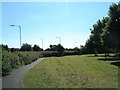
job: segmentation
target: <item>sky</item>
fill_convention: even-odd
[[[2,42],[3,44],[7,44],[10,48],[14,47],[15,48],[19,48],[20,46],[20,34],[19,29],[17,26],[13,27],[9,26],[12,25],[12,24],[21,26],[21,34],[22,44],[25,43],[27,43],[33,46],[35,44],[39,45],[42,49],[42,40],[40,39],[43,39],[43,48],[45,49],[49,47],[51,45],[49,44],[56,45],[60,43],[59,38],[55,38],[58,37],[62,38],[61,39],[61,43],[65,48],[69,48],[80,47],[80,45],[85,45],[86,40],[89,38],[90,32],[90,28],[92,28],[92,25],[96,23],[100,18],[100,20],[104,17],[108,16],[107,13],[108,15],[109,6],[113,3],[111,2],[3,2],[2,5]]]

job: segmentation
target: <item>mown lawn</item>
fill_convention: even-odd
[[[97,59],[102,59],[106,58],[101,55],[97,57],[93,57],[95,56],[91,54],[92,55],[82,55],[76,56],[78,55],[73,56],[55,57],[50,57],[45,59],[28,71],[23,81],[25,88],[118,88],[118,67],[114,65],[110,64],[113,62],[117,62],[115,61],[110,61],[99,60]],[[120,60],[117,61],[118,63]]]

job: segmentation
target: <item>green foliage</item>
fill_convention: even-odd
[[[106,25],[106,23],[108,20],[107,16],[106,18],[101,19],[103,20],[98,20],[96,24],[93,25],[93,29],[91,29],[91,33],[90,37],[87,41],[85,46],[87,50],[87,52],[92,53],[94,53],[95,48],[99,53],[103,53],[104,51],[104,46],[102,41],[101,40],[101,34],[103,33],[103,29]]]
[[[57,51],[42,51],[41,53],[42,57],[58,57],[59,56]],[[70,55],[77,55],[81,54],[80,50],[79,49],[76,51],[64,51],[63,56]]]
[[[49,57],[58,56],[58,52],[56,51],[44,51],[42,52],[41,53],[42,57]]]
[[[64,56],[69,55],[76,55],[77,54],[76,51],[64,51]]]
[[[7,72],[9,72],[13,69],[18,68],[20,66],[19,57],[19,56],[13,53],[7,51],[3,51],[2,54],[2,75],[5,75],[9,73]]]
[[[13,69],[15,69],[23,65],[26,65],[31,63],[41,57],[41,56],[40,52],[13,52],[3,51],[2,54],[2,74],[3,76],[7,74]]]
[[[57,53],[58,51],[58,56],[62,56],[64,52],[64,47],[60,44],[59,43],[56,47]]]
[[[28,51],[30,52],[26,51],[22,52],[23,51],[19,52],[14,52],[2,51],[1,55],[2,57],[2,74],[3,76],[7,74],[13,69],[19,68],[20,66],[29,64],[41,57],[46,57],[59,56],[58,52],[56,51],[43,51],[39,52],[33,51]],[[65,51],[64,55],[74,55],[77,53],[74,51]]]
[[[51,52],[52,51],[57,51],[57,45],[50,45]]]
[[[80,55],[81,53],[80,49],[77,47],[74,48],[75,52],[74,50],[75,54],[73,55]]]
[[[41,53],[39,52],[32,51],[30,52],[16,52],[16,54],[20,57],[21,63],[24,63],[25,65],[29,64],[37,59],[41,57]]]
[[[34,45],[33,47],[33,51],[41,51],[41,49],[38,45]]]
[[[104,37],[102,38],[104,43],[106,46],[106,48],[116,49],[115,50],[120,52],[120,2],[117,4],[112,4],[109,9],[109,13],[108,14],[110,19],[109,20],[106,24],[106,28],[105,26],[104,31],[102,35]]]
[[[114,4],[116,3],[112,4],[109,8],[109,12],[108,13],[109,17],[106,17],[101,20],[98,20],[96,24],[93,25],[93,29],[91,29],[91,33],[90,37],[86,42],[85,47],[86,53],[94,53],[94,49],[95,49],[99,52],[97,53],[105,53],[105,54],[110,52],[114,52],[116,49],[116,52],[120,52],[120,1],[118,4]]]
[[[47,50],[52,51],[57,51],[58,55],[56,56],[62,56],[64,53],[64,47],[60,44],[56,45],[50,45],[50,49]]]
[[[30,45],[26,43],[22,45],[20,50],[23,51],[31,51],[32,49],[31,45]]]
[[[9,50],[7,45],[5,45],[1,44],[0,47],[2,50],[7,50],[8,51]]]

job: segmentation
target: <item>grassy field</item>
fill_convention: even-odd
[[[47,58],[38,64],[28,71],[23,81],[25,87],[28,88],[118,88],[118,67],[114,65],[113,65],[110,63],[119,62],[120,60],[116,61],[103,61],[107,59],[101,55],[97,56],[99,57],[94,57],[94,55],[90,54],[92,55],[82,55],[76,56],[78,55],[73,56],[55,57],[51,57]],[[112,60],[114,59],[109,59]]]

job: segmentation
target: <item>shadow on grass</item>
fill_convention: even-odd
[[[118,61],[116,62],[111,62],[111,65],[120,66],[120,62],[117,60],[120,60],[120,58],[113,57],[115,58],[105,57],[107,58],[99,59],[97,60],[109,61]]]
[[[111,58],[109,57],[115,58],[119,58],[120,60],[120,56],[118,57],[117,55],[111,56],[113,55],[106,55],[108,56],[102,55],[96,55],[98,56],[92,55],[94,56],[86,56],[89,57],[100,57]]]
[[[109,61],[115,61],[120,60],[120,58],[111,58],[108,57],[100,59],[97,60]]]
[[[86,56],[89,57],[105,57],[105,55],[100,55],[94,56],[96,55],[92,56]]]
[[[120,57],[116,56],[117,55],[112,56],[110,55],[106,57],[105,55],[99,55],[95,56],[96,55],[92,56],[86,56],[89,57],[103,57],[105,58],[101,58],[97,60],[108,61],[118,61],[116,62],[112,62],[109,64],[114,65],[119,67],[120,65],[120,60],[119,62],[120,58]]]
[[[120,62],[112,62],[111,64],[116,66],[120,66]]]

